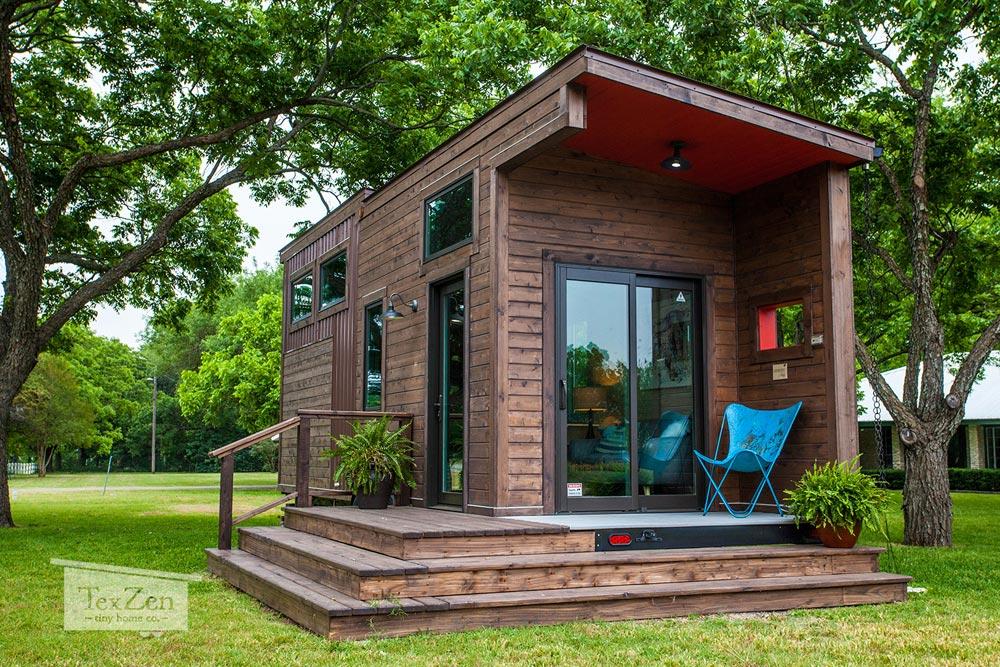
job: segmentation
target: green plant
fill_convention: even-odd
[[[786,492],[789,510],[795,515],[796,523],[807,522],[819,527],[842,528],[852,529],[858,521],[866,522],[873,527],[879,525],[888,505],[888,493],[870,476],[861,471],[857,457],[849,461],[818,463],[804,473],[793,490]]]
[[[337,481],[342,481],[357,493],[374,494],[382,480],[387,476],[393,479],[397,489],[402,485],[414,486],[411,449],[414,443],[404,435],[406,424],[394,431],[389,428],[392,417],[383,417],[353,424],[353,434],[340,436],[334,439],[334,447],[322,454],[327,457],[337,457],[339,461],[333,477]]]

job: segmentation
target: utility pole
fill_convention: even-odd
[[[154,375],[152,378],[146,378],[152,381],[152,410],[151,433],[151,473],[156,473],[156,435],[157,413],[157,376]]]

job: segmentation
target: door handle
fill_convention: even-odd
[[[565,379],[560,379],[559,383],[559,387],[558,408],[561,410],[567,410],[567,385]]]
[[[441,418],[441,411],[443,400],[443,396],[439,396],[439,401],[434,403],[433,405],[435,413],[435,419],[440,422]]]

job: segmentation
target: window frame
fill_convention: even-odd
[[[309,269],[293,277],[289,281],[289,300],[288,311],[289,323],[291,326],[300,325],[310,319],[316,313],[315,282],[315,278],[311,265]],[[308,313],[299,317],[295,317],[294,311],[295,305],[295,287],[303,282],[307,277],[313,290],[310,300],[310,305]]]
[[[813,357],[813,302],[810,288],[800,290],[787,290],[756,295],[749,299],[748,315],[751,335],[751,357],[755,363],[764,363]],[[801,303],[803,312],[802,332],[803,340],[801,344],[789,347],[781,347],[765,350],[760,350],[760,333],[759,312],[761,308],[787,306]]]
[[[362,397],[361,406],[363,411],[381,411],[384,405],[385,371],[385,326],[383,317],[381,328],[380,343],[380,357],[379,372],[380,376],[379,403],[378,407],[368,407],[368,379],[370,370],[369,361],[369,355],[370,325],[369,312],[376,308],[384,315],[384,299],[380,298],[365,305],[363,309],[363,325],[362,329],[363,337]]]
[[[347,249],[343,249],[318,263],[318,274],[319,278],[316,291],[319,297],[316,301],[317,305],[316,311],[321,312],[346,302],[349,296],[349,273],[350,269]],[[324,268],[341,258],[344,258],[344,294],[340,298],[325,304],[322,301],[322,291]]]
[[[424,198],[422,202],[422,261],[426,263],[445,255],[465,246],[470,245],[475,241],[477,209],[476,202],[476,184],[475,173],[470,171],[447,186]],[[428,216],[429,204],[433,201],[442,197],[452,191],[462,187],[468,183],[471,190],[471,199],[469,229],[468,237],[432,253],[428,252],[430,245],[429,220]]]

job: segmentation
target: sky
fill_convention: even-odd
[[[296,221],[307,219],[315,222],[327,213],[318,197],[311,200],[303,207],[288,206],[279,201],[263,207],[252,199],[247,188],[235,186],[229,190],[237,204],[239,213],[244,220],[258,229],[259,235],[257,242],[250,251],[244,263],[246,269],[268,265],[277,266],[278,251],[289,242],[288,236]],[[133,308],[117,311],[109,307],[101,307],[91,327],[98,335],[117,339],[135,348],[140,345],[139,337],[145,327],[148,311]]]

